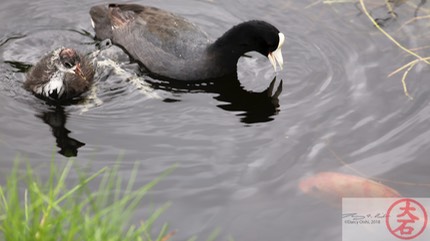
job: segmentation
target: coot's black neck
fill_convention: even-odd
[[[246,53],[253,50],[251,45],[247,45],[244,41],[246,37],[246,26],[244,22],[232,28],[226,32],[213,43],[208,47],[208,52],[212,59],[214,65],[213,67],[216,72],[225,74],[236,73],[237,71],[237,65],[238,59]]]
[[[257,20],[253,20],[244,22],[233,27],[225,33],[208,48],[210,54],[221,68],[232,71],[237,71],[237,60],[247,52],[256,51],[265,56],[274,51],[279,47],[280,40],[279,35],[279,30],[266,22]]]
[[[248,38],[252,33],[250,27],[250,22],[245,22],[240,24],[233,27],[216,40],[210,47],[212,51],[215,51],[224,55],[227,55],[237,60],[241,56],[247,52],[254,50],[253,47],[252,42],[247,42]]]

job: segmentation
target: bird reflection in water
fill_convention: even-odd
[[[43,99],[47,106],[40,107],[36,107],[38,114],[35,115],[45,123],[48,124],[51,128],[52,133],[56,140],[57,146],[61,149],[57,152],[66,157],[72,157],[77,156],[79,148],[86,144],[68,136],[72,132],[66,128],[67,116],[64,108],[68,105],[72,105],[79,102],[79,99],[64,101],[57,101],[49,99]],[[27,73],[32,66],[32,65],[21,62],[15,61],[3,61],[13,67],[17,73]]]
[[[214,97],[219,101],[226,102],[218,105],[218,107],[224,110],[235,112],[240,112],[239,114],[241,122],[248,124],[272,121],[274,117],[279,111],[279,100],[278,98],[282,91],[282,79],[275,90],[276,80],[276,76],[271,82],[268,88],[261,92],[254,92],[245,90],[241,85],[239,81],[228,81],[220,83],[220,85],[217,89],[218,96]],[[226,84],[226,86],[222,85]]]
[[[151,85],[155,88],[161,89],[176,93],[197,92],[204,92],[218,94],[213,98],[221,102],[218,107],[224,110],[234,112],[239,112],[237,115],[242,123],[249,124],[272,121],[279,112],[279,98],[278,98],[282,91],[282,81],[281,79],[277,85],[276,76],[271,82],[268,88],[261,92],[256,92],[245,90],[236,76],[232,76],[219,79],[217,79],[210,82],[196,83],[188,83],[171,81],[167,82],[150,81]],[[165,100],[167,102],[173,100]]]
[[[70,131],[65,127],[67,120],[67,115],[65,111],[63,106],[56,105],[58,106],[51,106],[50,109],[39,114],[36,116],[44,121],[44,123],[48,124],[51,128],[52,133],[56,140],[57,146],[61,149],[57,152],[66,157],[72,157],[77,156],[78,150],[81,147],[85,145],[85,143],[79,141],[73,138],[69,137]]]

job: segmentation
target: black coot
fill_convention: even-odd
[[[285,37],[277,28],[267,22],[256,20],[244,22],[233,27],[215,41],[211,41],[205,33],[193,24],[184,18],[158,8],[143,6],[135,4],[110,4],[91,7],[90,14],[97,39],[111,39],[113,43],[122,47],[137,61],[141,63],[148,71],[157,77],[168,79],[188,81],[194,81],[214,79],[237,73],[237,61],[245,52],[256,51],[268,57],[276,71],[277,63],[282,69],[283,61],[281,50]]]

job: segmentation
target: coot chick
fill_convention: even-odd
[[[24,88],[40,97],[57,100],[70,100],[86,92],[91,86],[95,72],[93,64],[88,58],[82,55],[72,48],[59,48],[46,55],[34,66],[30,70],[27,75],[27,78],[24,84]]]
[[[256,51],[268,57],[276,72],[277,64],[282,68],[283,62],[281,50],[285,37],[277,28],[267,22],[256,20],[244,22],[233,27],[215,41],[211,41],[206,33],[185,18],[157,8],[131,4],[110,4],[93,6],[90,10],[91,19],[98,39],[111,39],[113,43],[120,46],[126,50],[132,58],[139,62],[151,73],[157,77],[168,79],[188,81],[196,81],[213,79],[237,73],[237,63],[239,58],[247,52]]]

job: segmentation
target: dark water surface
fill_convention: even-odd
[[[50,107],[22,89],[26,69],[49,51],[60,46],[74,47],[83,52],[96,51],[88,10],[102,1],[3,0],[0,4],[0,136],[0,168],[2,175],[12,168],[14,158],[19,154],[36,167],[47,166],[54,151],[56,163],[66,163],[69,159],[65,156],[75,156],[77,165],[90,166],[95,170],[112,165],[122,155],[121,175],[127,180],[135,162],[140,163],[137,185],[142,185],[175,164],[177,168],[152,191],[150,202],[156,205],[171,201],[172,205],[161,217],[160,222],[169,222],[171,228],[178,230],[174,240],[183,240],[196,234],[204,238],[217,227],[221,228],[223,237],[230,235],[238,240],[341,240],[340,211],[301,193],[297,187],[299,180],[313,173],[323,171],[353,173],[351,167],[369,176],[402,182],[429,183],[430,101],[429,67],[420,64],[409,73],[408,81],[412,102],[402,93],[401,74],[387,79],[389,73],[413,59],[397,48],[376,30],[367,19],[351,4],[329,5],[311,1],[212,0],[202,1],[187,0],[145,1],[138,2],[173,11],[193,20],[215,38],[233,25],[246,20],[258,18],[271,22],[287,36],[283,50],[285,63],[283,70],[275,74],[267,59],[256,54],[239,61],[239,79],[191,90],[179,89],[174,86],[149,86],[144,80],[146,76],[136,76],[136,65],[127,62],[127,57],[113,48],[101,54],[95,89],[87,103],[61,108]],[[428,26],[423,21],[408,25],[395,32],[407,20],[412,18],[414,9],[405,5],[398,8],[399,20],[386,26],[402,43],[412,48],[428,45]],[[406,196],[428,196],[428,188],[395,183],[386,183]],[[142,220],[149,211],[143,206],[135,220]],[[336,152],[349,166],[337,160],[330,150]],[[40,167],[40,175],[49,175]],[[426,57],[426,49],[419,53]],[[427,14],[425,7],[420,13]]]

